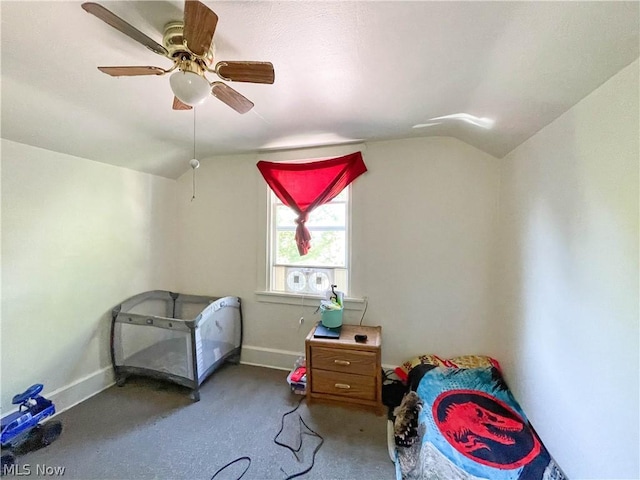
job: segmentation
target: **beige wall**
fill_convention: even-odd
[[[445,356],[466,353],[487,353],[501,359],[510,385],[553,455],[571,478],[636,478],[638,474],[638,335],[638,65],[637,61],[500,162],[454,139],[430,138],[368,143],[361,150],[370,170],[353,184],[353,234],[352,295],[371,299],[364,323],[383,325],[383,362],[394,365],[418,353],[435,352]],[[319,157],[353,151],[355,146],[336,149],[222,157],[204,160],[198,172],[198,198],[191,203],[191,173],[179,178],[180,258],[180,288],[204,293],[240,295],[244,300],[246,334],[242,360],[285,367],[303,347],[303,339],[317,318],[312,315],[316,301],[289,305],[263,303],[256,294],[262,285],[265,242],[266,188],[254,165],[259,159]],[[347,322],[359,322],[360,310],[347,311]]]
[[[266,236],[267,188],[255,165],[259,159],[315,158],[361,150],[369,171],[355,181],[352,188],[352,263],[351,296],[368,296],[369,302],[364,324],[383,326],[383,362],[396,365],[416,354],[435,352],[445,355],[465,353],[490,353],[494,352],[492,278],[493,241],[497,224],[499,163],[496,159],[456,140],[445,138],[418,139],[368,143],[366,145],[270,154],[221,157],[203,160],[197,174],[197,197],[192,202],[192,172],[179,179],[178,195],[180,227],[180,288],[185,291],[217,295],[232,294],[242,297],[245,316],[245,343],[243,359],[250,362],[292,366],[291,355],[304,350],[304,338],[318,318],[312,314],[319,302],[315,300],[297,301],[295,305],[264,303],[255,293],[263,288]],[[346,312],[346,322],[358,322],[362,314],[361,306]],[[298,322],[301,315],[306,319],[301,327]]]
[[[312,314],[318,302],[270,303],[256,293],[264,288],[267,189],[255,166],[257,160],[335,156],[361,148],[369,171],[353,183],[352,296],[370,298],[364,324],[383,326],[383,362],[393,366],[416,354],[434,352],[446,356],[468,353],[487,353],[502,361],[510,385],[553,455],[571,478],[638,478],[639,331],[638,322],[638,65],[637,61],[501,161],[450,138],[426,138],[260,155],[240,155],[203,159],[197,173],[197,197],[192,201],[192,171],[174,181],[2,140],[2,276],[1,359],[3,411],[10,409],[10,396],[39,381],[67,406],[109,384],[108,328],[110,307],[136,293],[157,288],[194,293],[241,296],[245,315],[243,361],[287,368],[303,349],[303,339],[317,318]],[[346,322],[359,322],[362,304],[346,312]]]
[[[157,288],[174,288],[175,230],[175,181],[20,144],[2,139],[2,285],[1,338],[2,412],[11,411],[11,397],[35,383],[45,383],[45,394],[54,396],[58,407],[64,408],[108,385],[111,380],[111,363],[109,355],[109,314],[112,307],[133,294]]]
[[[502,347],[500,355],[510,384],[538,432],[570,478],[639,479],[639,364],[638,201],[639,137],[638,60],[502,160],[500,249],[503,253],[500,292]]]

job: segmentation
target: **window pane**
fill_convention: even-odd
[[[321,206],[312,211],[307,222],[307,228],[311,229],[314,227],[340,227],[344,228],[346,220],[346,204],[342,203],[333,204],[329,203]]]
[[[290,208],[282,204],[272,192],[271,197],[273,203],[271,231],[273,240],[271,259],[272,268],[270,286],[271,290],[303,294],[323,294],[329,284],[338,282],[341,290],[347,292],[347,240],[349,189],[347,188],[329,203],[321,206],[311,212],[306,226],[311,236],[311,248],[307,255],[300,257],[295,240],[295,234],[297,214]]]
[[[344,231],[311,231],[311,248],[307,255],[301,257],[298,252],[294,237],[295,237],[295,231],[288,230],[276,232],[276,260],[276,264],[315,266],[346,266],[346,235]]]
[[[344,227],[346,222],[346,203],[330,203],[318,207],[309,214],[309,219],[306,225],[310,230],[314,227]],[[296,213],[290,208],[282,204],[276,205],[276,229],[296,227],[295,219],[297,218]]]
[[[275,251],[276,255],[275,262],[277,264],[288,264],[293,263],[295,258],[299,256],[295,240],[295,231],[278,231],[276,234],[276,240]]]
[[[337,201],[339,201],[344,202],[348,200],[348,196],[349,190],[348,188],[345,188],[332,200],[332,202]]]
[[[276,227],[296,227],[295,220],[297,216],[291,208],[284,205],[280,203],[276,207]]]

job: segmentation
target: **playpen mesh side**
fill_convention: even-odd
[[[174,300],[168,291],[155,290],[139,294],[132,297],[121,304],[121,312],[152,316],[172,318],[174,309]]]
[[[242,338],[242,325],[240,309],[240,299],[236,297],[210,297],[180,294],[157,290],[139,294],[122,303],[119,309],[114,310],[113,351],[114,366],[119,367],[132,367],[172,375],[201,383],[226,357],[239,352]],[[197,366],[198,379],[194,378]]]
[[[202,318],[195,331],[196,355],[198,366],[198,372],[200,379],[204,377],[209,368],[240,346],[241,342],[240,302],[236,297],[225,297],[213,303],[202,311]]]
[[[206,315],[205,311],[206,307],[219,299],[218,297],[206,297],[194,295],[179,294],[175,301],[175,313],[174,318],[189,320],[194,320],[201,314]]]
[[[183,329],[175,326],[181,324],[177,320],[171,329],[157,327],[153,325],[138,325],[116,321],[114,335],[118,340],[114,345],[114,358],[116,366],[136,367],[174,375],[188,379],[193,379],[194,375],[192,353],[193,349],[190,331],[186,326],[182,325]]]

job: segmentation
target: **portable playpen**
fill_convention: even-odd
[[[242,316],[240,299],[234,296],[214,297],[191,295],[155,290],[133,296],[112,310],[111,353],[117,384],[122,386],[130,375],[145,376],[169,381],[191,388],[191,398],[196,401],[200,400],[199,388],[203,381],[225,361],[239,363],[242,340]]]

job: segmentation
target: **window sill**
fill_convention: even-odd
[[[320,302],[324,297],[317,295],[300,295],[283,292],[265,291],[255,291],[256,298],[260,302],[273,303],[299,306],[303,305],[308,306],[319,306]],[[348,297],[344,299],[344,306],[345,310],[362,310],[365,303],[365,298],[358,298]]]

